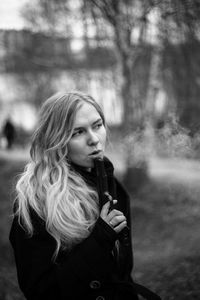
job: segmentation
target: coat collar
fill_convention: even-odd
[[[95,168],[91,168],[93,169],[90,171],[89,171],[84,167],[78,165],[71,162],[70,165],[71,169],[83,177],[87,184],[94,187],[96,190],[97,186],[97,176]],[[114,168],[112,163],[108,158],[104,156],[103,161],[104,159],[104,165],[108,180],[109,191],[114,198],[115,195],[115,189],[113,185],[114,172]]]

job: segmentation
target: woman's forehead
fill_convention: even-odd
[[[91,104],[87,103],[83,103],[78,109],[75,115],[74,122],[74,126],[77,127],[81,127],[85,125],[94,123],[95,122],[99,119],[101,119],[101,117],[99,113],[95,107]]]

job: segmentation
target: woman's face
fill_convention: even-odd
[[[103,157],[105,149],[106,137],[106,130],[103,124],[103,120],[94,106],[88,103],[83,103],[81,107],[78,110],[75,116],[73,134],[68,144],[68,156],[69,160],[78,165],[85,167],[89,169],[94,166],[94,161],[93,163],[94,158],[99,157]]]

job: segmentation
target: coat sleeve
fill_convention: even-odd
[[[106,282],[106,278],[110,277],[111,263],[111,251],[118,236],[113,229],[99,217],[93,230],[89,237],[73,248],[70,252],[64,251],[60,254],[54,263],[52,259],[56,245],[55,241],[44,228],[35,233],[30,238],[19,224],[17,219],[14,218],[10,233],[10,241],[14,250],[19,286],[28,300],[53,299],[76,299],[76,295],[83,295],[88,293],[91,288],[91,282],[95,281],[102,282]]]

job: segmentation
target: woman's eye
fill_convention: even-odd
[[[83,130],[79,129],[81,130],[78,130],[72,134],[72,137],[78,136],[82,134],[83,132]]]
[[[97,129],[101,127],[103,124],[101,123],[99,123],[95,125],[95,129],[96,127]]]

